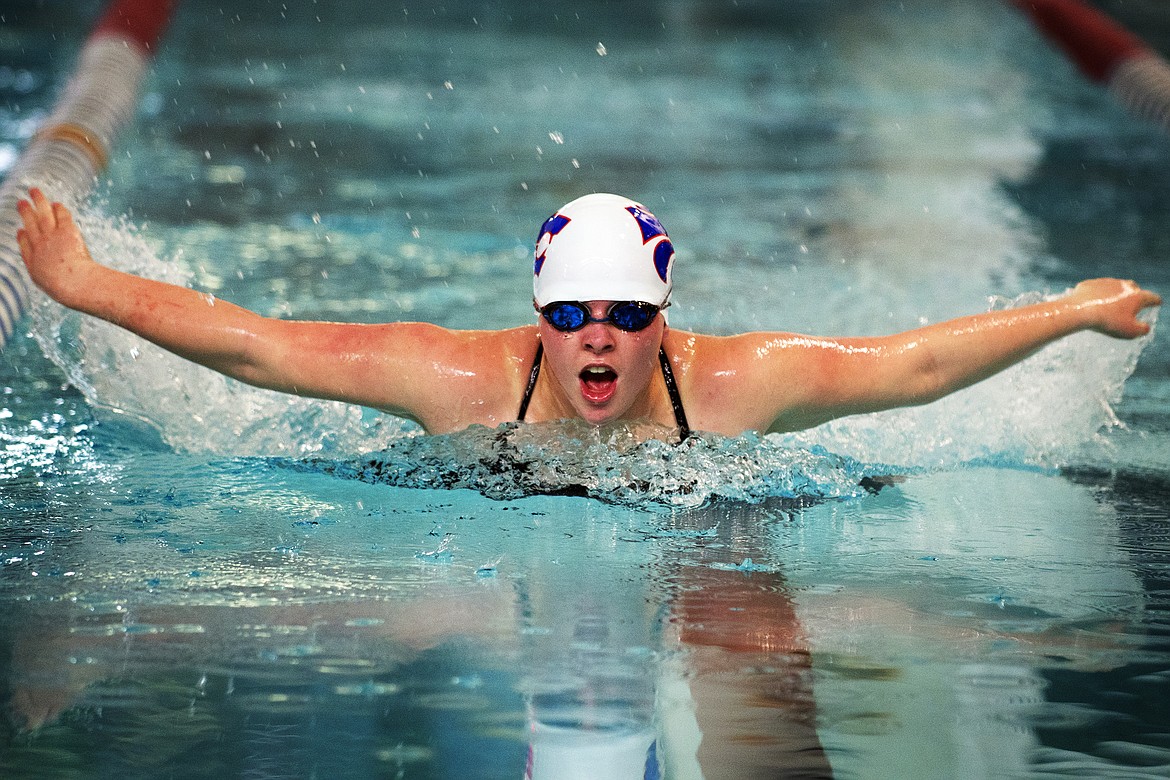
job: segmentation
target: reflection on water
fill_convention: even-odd
[[[1095,479],[1086,487],[1053,475],[988,469],[921,475],[859,498],[812,505],[722,503],[668,514],[551,495],[497,502],[471,493],[406,490],[278,471],[258,499],[267,509],[240,508],[241,486],[256,476],[231,461],[192,469],[184,456],[169,469],[130,458],[125,483],[49,486],[64,515],[93,518],[67,534],[5,537],[4,679],[15,721],[43,727],[33,735],[8,734],[2,767],[17,771],[35,760],[56,773],[89,761],[101,774],[144,774],[184,767],[189,776],[351,774],[366,776],[401,770],[414,777],[519,777],[530,764],[534,776],[572,777],[561,766],[614,767],[605,777],[650,777],[648,765],[670,778],[767,777],[780,766],[796,777],[939,776],[999,777],[1061,766],[1088,777],[1118,766],[1136,776],[1163,771],[1156,734],[1167,733],[1165,649],[1149,638],[1165,632],[1164,546],[1153,536],[1139,553],[1130,534],[1142,529],[1116,511],[1156,502],[1157,486]],[[142,493],[135,471],[151,469],[167,489]],[[444,543],[449,557],[426,557]]]
[[[157,547],[158,538],[123,539],[118,570],[101,573],[107,562],[79,563],[72,576],[106,581],[104,590],[48,601],[18,602],[3,620],[12,651],[5,671],[13,716],[26,727],[43,727],[33,742],[11,742],[6,767],[20,769],[35,749],[65,766],[77,754],[89,755],[106,771],[145,772],[183,764],[196,776],[257,771],[296,775],[376,772],[383,766],[410,766],[422,776],[443,776],[463,763],[474,777],[518,776],[526,760],[532,777],[644,777],[663,776],[748,777],[791,765],[795,776],[827,776],[827,761],[817,739],[810,659],[790,596],[780,574],[745,574],[723,564],[743,559],[746,548],[717,528],[731,528],[718,516],[640,517],[632,528],[623,514],[584,502],[549,499],[542,512],[518,506],[488,507],[501,523],[513,509],[524,533],[501,548],[496,569],[472,568],[462,562],[482,559],[484,542],[455,531],[454,560],[441,565],[386,554],[397,537],[434,537],[433,507],[424,505],[395,528],[334,514],[337,534],[356,533],[383,546],[382,555],[355,558],[349,573],[335,573],[334,591],[361,590],[362,598],[324,594],[297,576],[286,586],[241,588],[241,577],[226,577],[239,553],[182,553],[198,578],[167,578],[154,566],[131,567],[143,548]],[[660,538],[669,546],[700,538],[700,558],[683,564],[663,556]],[[49,575],[63,551],[52,547],[25,574]],[[139,500],[131,524],[150,514],[149,502]],[[303,544],[297,556],[319,558],[319,545]],[[334,728],[347,729],[343,745],[327,744]],[[262,583],[263,557],[258,555],[250,578]],[[333,526],[317,526],[305,535],[326,536]],[[70,554],[87,558],[82,538]],[[93,529],[99,543],[112,527]],[[752,542],[757,559],[769,555]]]

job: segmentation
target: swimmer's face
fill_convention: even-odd
[[[567,333],[558,331],[543,319],[539,319],[540,336],[557,391],[585,421],[597,425],[623,419],[636,419],[648,416],[650,412],[648,389],[657,369],[659,351],[666,326],[662,316],[657,316],[645,329],[635,332],[621,331],[610,323],[590,322],[578,331]],[[591,301],[586,303],[595,319],[604,318],[612,301]]]

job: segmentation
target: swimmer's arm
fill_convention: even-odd
[[[240,308],[189,289],[145,279],[106,267],[94,261],[68,209],[60,203],[50,203],[39,189],[30,189],[30,200],[21,200],[17,206],[24,227],[17,232],[18,244],[31,280],[52,298],[63,305],[124,327],[186,358],[232,375],[235,364],[243,362],[259,316]]]
[[[450,398],[459,378],[489,375],[490,371],[460,371],[454,380],[446,381],[439,370],[462,358],[473,361],[492,353],[471,334],[458,334],[432,325],[411,323],[376,325],[290,321],[271,319],[197,291],[135,276],[94,262],[68,210],[34,189],[18,206],[24,225],[17,237],[31,279],[51,297],[66,306],[119,325],[180,356],[252,385],[302,395],[367,405],[422,422],[429,429],[458,425],[460,420],[445,420],[452,413],[435,399]]]
[[[1118,338],[1136,338],[1149,332],[1149,326],[1137,317],[1142,310],[1161,304],[1160,297],[1127,280],[1097,279],[1083,282],[1066,296],[1034,305],[964,317],[885,337],[849,339],[820,339],[777,335],[767,352],[773,356],[759,365],[764,382],[789,383],[781,393],[771,396],[776,406],[768,430],[785,431],[810,427],[838,417],[928,403],[987,378],[1024,359],[1051,342],[1086,329]]]
[[[273,368],[271,338],[287,327],[229,303],[197,291],[132,275],[101,265],[93,259],[68,209],[60,203],[50,203],[40,190],[32,188],[29,201],[20,201],[17,207],[24,225],[16,237],[31,279],[52,298],[63,305],[121,326],[184,358],[255,385],[276,388],[284,383]]]

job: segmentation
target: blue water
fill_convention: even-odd
[[[9,704],[0,757],[4,777],[522,777],[530,747],[537,762],[571,746],[571,765],[599,767],[629,752],[642,775],[648,752],[667,778],[770,777],[799,770],[842,777],[1163,777],[1170,769],[1170,534],[1170,353],[1163,328],[1137,344],[1081,334],[996,378],[930,407],[849,419],[785,438],[701,439],[686,450],[630,443],[630,431],[544,426],[425,439],[408,423],[367,410],[276,396],[229,382],[39,299],[0,359],[0,692]],[[642,199],[664,220],[680,253],[672,326],[722,333],[762,328],[833,334],[881,333],[1061,291],[1088,275],[1128,276],[1167,294],[1170,139],[1086,82],[1011,9],[996,3],[650,2],[623,13],[604,3],[247,3],[185,1],[157,58],[137,117],[80,217],[96,256],[112,265],[187,284],[270,315],[369,321],[418,319],[455,327],[502,327],[530,321],[530,243],[546,214],[582,192],[610,189]],[[0,171],[8,168],[55,100],[101,4],[19,1],[0,8]],[[1157,43],[1170,38],[1161,13],[1121,8]]]

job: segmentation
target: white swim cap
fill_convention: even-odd
[[[574,200],[560,209],[543,224],[536,242],[534,270],[534,298],[539,308],[556,301],[640,301],[662,306],[669,301],[672,287],[671,274],[675,250],[660,222],[642,205],[623,197],[610,194],[591,194]]]

